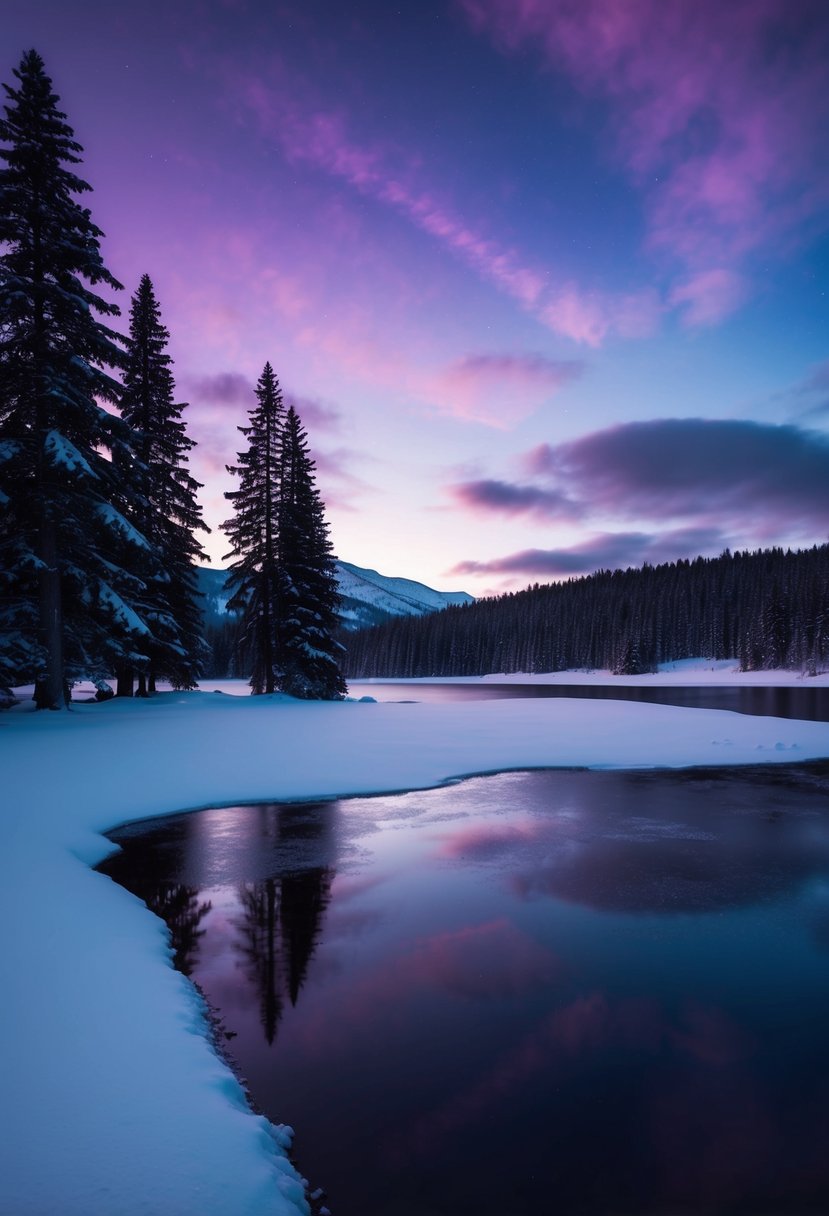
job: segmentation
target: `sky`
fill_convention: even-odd
[[[336,551],[345,561],[479,596],[590,572],[775,544],[804,546],[829,540],[829,157],[829,11],[824,0],[412,0],[144,0],[1,0],[0,79],[7,82],[25,49],[38,49],[84,152],[85,202],[101,229],[106,264],[125,287],[118,300],[125,314],[143,272],[153,280],[166,326],[201,490],[209,563],[225,564],[229,477],[260,371],[268,360],[307,428]]]

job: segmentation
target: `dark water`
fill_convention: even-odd
[[[780,687],[725,687],[711,686],[695,687],[608,685],[558,685],[481,682],[465,684],[414,682],[387,683],[366,680],[349,682],[350,696],[370,695],[379,701],[445,702],[488,699],[565,698],[625,700],[699,708],[730,710],[746,714],[829,722],[829,688],[804,685]]]
[[[220,1014],[230,1050],[256,1102],[272,1119],[294,1124],[299,1167],[326,1195],[333,1216],[528,1216],[536,1214],[789,1214],[829,1211],[829,762],[792,768],[623,772],[549,771],[477,778],[435,791],[324,803],[220,808],[130,827],[113,834],[125,851],[102,867],[168,918],[181,968],[196,979]]]

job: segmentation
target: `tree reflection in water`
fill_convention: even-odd
[[[181,883],[165,884],[146,891],[142,896],[148,908],[166,922],[170,933],[172,946],[175,952],[175,965],[185,975],[190,977],[197,962],[199,942],[205,931],[199,927],[203,919],[213,909],[211,900],[200,901],[198,890]]]
[[[253,883],[241,883],[238,892],[241,915],[236,921],[240,934],[239,949],[247,965],[247,975],[258,991],[261,1024],[267,1044],[274,1043],[286,996],[295,1005],[314,952],[328,905],[334,871],[326,866]]]

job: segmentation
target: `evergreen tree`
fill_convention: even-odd
[[[280,387],[270,363],[266,363],[255,390],[257,403],[249,415],[249,425],[237,428],[248,441],[247,450],[238,454],[238,465],[226,467],[239,478],[239,489],[225,493],[235,509],[233,517],[222,525],[231,544],[232,561],[227,585],[231,593],[227,610],[240,613],[239,666],[246,665],[251,672],[250,683],[253,694],[271,693],[276,690],[276,665],[279,642],[278,636],[280,585],[278,542],[278,503],[281,463],[281,444],[284,410]]]
[[[280,572],[279,685],[283,691],[297,697],[317,699],[340,699],[345,695],[346,687],[338,666],[337,655],[343,649],[334,637],[338,624],[337,610],[339,601],[335,564],[322,502],[315,481],[315,466],[308,450],[307,435],[292,405],[288,410],[284,428],[278,521],[279,529]]]
[[[181,416],[186,404],[174,402],[175,387],[167,347],[170,335],[160,319],[160,310],[150,278],[145,273],[131,302],[128,354],[121,405],[122,417],[131,425],[137,458],[132,487],[136,526],[149,543],[160,562],[156,572],[147,571],[142,607],[144,619],[151,623],[156,637],[149,654],[150,692],[157,676],[168,678],[176,688],[194,688],[206,653],[193,563],[205,555],[195,534],[198,529],[207,531],[195,495],[200,486],[187,469],[188,453],[196,444],[187,435]],[[132,692],[132,676],[130,671],[126,687],[118,690]],[[139,675],[139,692],[143,692],[143,671]]]
[[[141,661],[151,631],[132,606],[138,583],[123,563],[123,553],[146,549],[146,542],[118,508],[118,472],[129,460],[127,427],[98,404],[99,400],[118,402],[119,386],[106,369],[122,365],[119,337],[98,318],[118,314],[118,308],[91,289],[97,286],[120,287],[103,263],[99,243],[101,233],[76,198],[91,188],[73,172],[82,151],[63,115],[39,54],[29,50],[15,71],[17,85],[6,85],[5,119],[0,119],[0,163],[0,316],[0,544],[3,574],[2,620],[6,676],[34,678],[38,708],[60,708],[74,679],[89,678],[101,684],[115,662]]]
[[[341,648],[335,639],[338,598],[334,559],[304,429],[293,406],[285,413],[279,384],[268,362],[256,387],[257,404],[249,415],[249,426],[238,428],[250,445],[228,469],[239,477],[239,489],[227,493],[236,514],[222,526],[230,538],[233,556],[228,583],[232,593],[227,609],[240,613],[239,664],[249,668],[253,693],[270,693],[279,690],[301,698],[339,699],[346,689],[335,658]]]

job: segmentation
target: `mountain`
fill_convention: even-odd
[[[441,592],[410,579],[385,576],[372,569],[362,568],[340,560],[337,564],[338,585],[342,601],[340,613],[345,629],[357,629],[399,616],[419,616],[440,610],[450,605],[460,605],[474,602],[474,597],[464,592]]]
[[[464,592],[441,592],[410,579],[384,576],[376,571],[340,561],[337,565],[337,576],[342,602],[340,612],[343,627],[348,630],[356,630],[401,616],[418,616],[437,611],[451,605],[460,605],[474,602],[474,597]],[[219,623],[226,616],[227,596],[225,589],[227,571],[205,567],[198,567],[198,589],[205,599],[203,604],[207,623]]]

